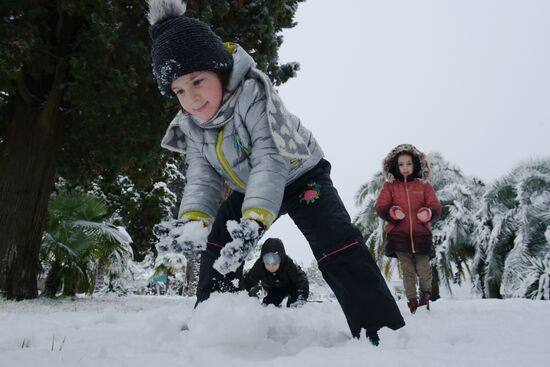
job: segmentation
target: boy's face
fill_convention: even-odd
[[[215,72],[207,71],[200,71],[184,75],[172,82],[171,87],[173,91],[176,95],[182,108],[202,122],[206,122],[215,115],[221,105],[223,94],[223,88],[219,77]]]
[[[267,252],[262,255],[262,260],[264,264],[265,267],[269,272],[274,273],[279,269],[281,261],[281,256],[277,253],[279,252]]]
[[[403,154],[399,156],[398,157],[398,162],[399,172],[405,177],[412,175],[414,170],[413,161],[411,156],[407,154]]]
[[[269,272],[274,273],[279,269],[280,265],[281,264],[264,264],[266,268]]]

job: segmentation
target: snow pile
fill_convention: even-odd
[[[145,296],[80,298],[60,301],[40,300],[17,302],[0,301],[0,366],[36,367],[65,366],[111,366],[122,367],[179,366],[208,367],[221,365],[225,367],[300,366],[332,367],[337,366],[421,366],[425,367],[492,366],[506,367],[529,366],[546,366],[550,357],[546,339],[550,324],[550,309],[547,302],[522,299],[493,300],[445,298],[433,303],[431,312],[421,309],[414,316],[407,312],[405,300],[398,303],[408,325],[397,331],[381,329],[381,347],[373,347],[363,339],[352,340],[343,315],[337,302],[308,303],[302,308],[263,307],[256,298],[240,294],[217,294],[194,310],[194,298],[178,297],[151,297]]]

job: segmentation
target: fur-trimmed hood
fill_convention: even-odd
[[[414,146],[411,144],[401,144],[392,149],[390,153],[386,157],[383,162],[382,172],[387,181],[403,180],[403,176],[399,172],[397,162],[398,156],[405,153],[410,154],[413,158],[414,169],[413,176],[415,178],[426,181],[430,177],[431,171],[430,167],[425,154],[420,151]]]

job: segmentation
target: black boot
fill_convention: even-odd
[[[366,336],[369,342],[374,346],[379,346],[380,342],[380,339],[378,335],[378,330],[366,330]]]

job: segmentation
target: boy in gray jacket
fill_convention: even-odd
[[[324,277],[333,290],[344,312],[353,336],[358,338],[363,327],[371,343],[378,345],[377,331],[384,326],[397,330],[405,323],[382,276],[366,247],[360,232],[353,224],[330,178],[330,163],[323,158],[323,152],[310,131],[303,126],[298,118],[287,111],[265,74],[257,69],[253,60],[238,44],[224,43],[205,23],[185,16],[185,6],[178,0],[150,0],[151,50],[153,73],[163,94],[178,98],[182,109],[170,124],[162,142],[163,147],[184,154],[188,165],[186,185],[180,208],[180,233],[185,233],[192,222],[201,221],[211,227],[201,258],[197,303],[207,300],[211,292],[236,290],[233,279],[242,277],[242,264],[265,230],[281,215],[289,214],[309,242]],[[218,205],[224,180],[234,191],[222,204]]]

